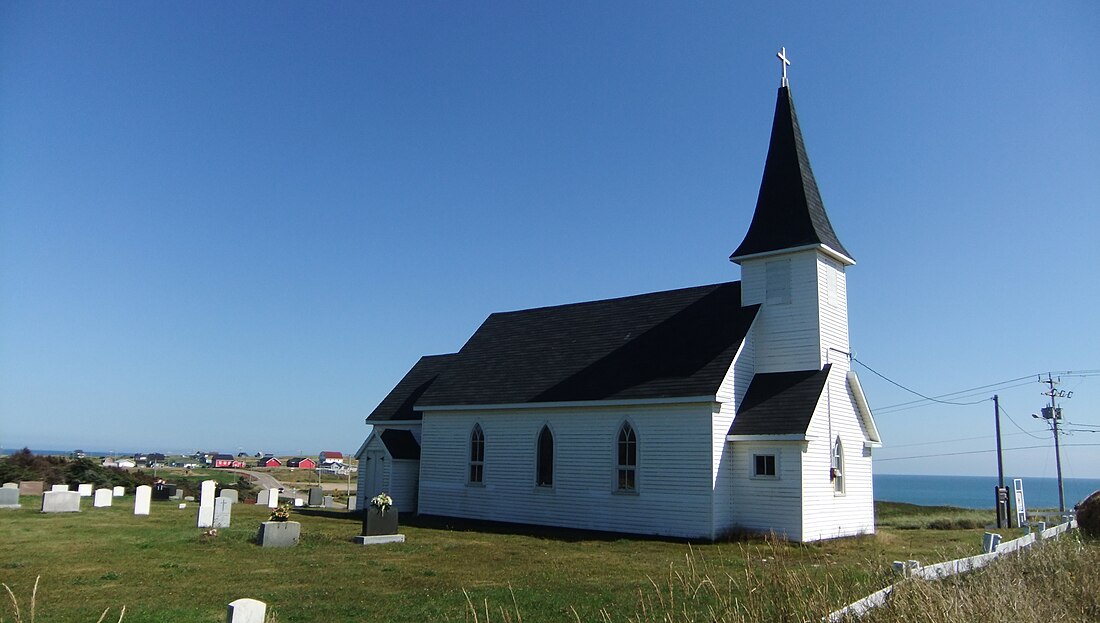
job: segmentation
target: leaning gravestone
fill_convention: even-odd
[[[80,497],[91,497],[93,494],[94,485],[89,483],[78,484],[77,492],[78,490]]]
[[[1094,537],[1100,537],[1100,491],[1096,491],[1088,496],[1076,506],[1076,518],[1080,530],[1087,535]]]
[[[69,486],[66,484],[55,484],[51,486],[51,491],[56,492],[62,492],[69,491]]]
[[[115,486],[112,490],[113,497],[123,497],[125,494],[125,487],[121,486]]]
[[[278,506],[279,502],[279,489],[271,489],[267,504],[268,508],[274,509]]]
[[[229,498],[221,497],[215,499],[213,507],[212,527],[217,528],[225,528],[230,527],[231,521],[231,516],[233,504]]]
[[[264,623],[266,615],[266,603],[250,598],[242,598],[231,602],[228,606],[226,623]]]
[[[213,505],[213,501],[215,497],[217,483],[213,480],[206,480],[201,483],[200,496],[200,505]]]
[[[310,487],[308,493],[308,506],[321,506],[323,503],[323,489],[320,487]]]
[[[261,489],[257,496],[257,505],[266,506],[268,503],[271,494],[269,489]]]
[[[44,481],[21,481],[19,484],[20,495],[36,495],[40,496],[44,490]]]
[[[108,507],[112,506],[113,498],[113,493],[112,489],[102,488],[94,491],[93,507]]]
[[[5,488],[0,488],[0,509],[17,509],[21,508],[19,501],[19,492],[18,488],[3,487]]]
[[[145,485],[141,485],[136,488],[135,492],[134,515],[149,515],[152,495],[152,487]]]
[[[52,491],[43,493],[41,512],[46,513],[76,512],[80,512],[80,496],[79,492],[73,491]]]
[[[218,497],[220,498],[229,499],[233,503],[239,502],[239,492],[235,489],[230,489],[222,489]]]

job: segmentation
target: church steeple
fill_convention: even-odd
[[[834,232],[824,208],[806,151],[786,77],[786,57],[781,53],[780,58],[784,63],[783,83],[779,89],[768,152],[756,207],[751,223],[743,241],[730,257],[731,261],[739,264],[747,257],[769,255],[782,251],[816,247],[847,266],[855,263]]]

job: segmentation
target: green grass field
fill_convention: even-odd
[[[23,509],[0,512],[0,581],[12,588],[27,623],[34,578],[41,576],[36,606],[36,622],[96,621],[105,609],[112,609],[106,620],[116,621],[120,607],[126,606],[125,622],[223,622],[226,603],[245,596],[268,602],[279,623],[326,621],[462,621],[476,619],[526,621],[631,620],[644,600],[664,599],[655,589],[696,577],[718,578],[728,590],[770,617],[790,617],[789,593],[802,591],[818,617],[892,581],[889,569],[892,560],[913,559],[932,562],[980,552],[982,529],[912,529],[922,515],[942,516],[952,511],[880,503],[878,511],[887,524],[876,535],[800,546],[767,540],[700,544],[544,529],[505,531],[498,526],[460,527],[418,522],[401,527],[409,540],[404,544],[363,547],[351,543],[361,526],[356,518],[345,513],[304,511],[292,517],[302,523],[302,541],[296,549],[262,549],[252,542],[259,523],[267,518],[267,509],[245,504],[234,507],[232,527],[211,538],[195,527],[196,503],[181,511],[174,503],[154,502],[151,517],[132,516],[132,497],[128,496],[111,508],[94,510],[86,497],[80,514],[40,514],[37,498],[23,497]],[[16,621],[10,600],[0,603],[3,621]]]

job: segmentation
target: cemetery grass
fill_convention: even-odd
[[[451,528],[441,521],[402,525],[407,543],[365,547],[350,542],[361,526],[355,516],[335,511],[297,511],[291,518],[302,523],[302,542],[293,549],[263,549],[252,543],[259,523],[268,517],[268,509],[247,504],[234,505],[231,527],[211,538],[195,527],[196,503],[181,511],[174,502],[153,502],[151,516],[134,517],[132,495],[107,508],[94,510],[86,498],[79,514],[39,514],[36,498],[23,497],[23,509],[0,514],[0,576],[26,609],[35,580],[39,575],[36,622],[94,621],[109,607],[111,621],[124,605],[129,623],[223,622],[226,603],[245,596],[268,602],[279,623],[314,621],[473,621],[503,620],[524,621],[625,620],[635,616],[642,602],[663,599],[660,587],[704,577],[760,610],[760,615],[775,620],[794,617],[792,608],[810,609],[813,619],[894,581],[889,569],[892,560],[913,559],[930,562],[980,553],[981,528],[936,530],[881,528],[876,535],[805,545],[760,538],[700,544],[559,530],[490,526]],[[0,618],[15,620],[9,603],[0,603]],[[889,504],[878,513],[891,515]]]

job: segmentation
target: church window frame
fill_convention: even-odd
[[[484,485],[485,447],[485,435],[480,423],[475,423],[471,431],[470,438],[470,449],[468,475],[468,484],[473,485]]]
[[[544,424],[539,430],[535,444],[536,448],[535,457],[535,486],[540,489],[554,489],[554,471],[556,444],[553,431],[549,424]]]
[[[638,465],[639,445],[637,428],[628,420],[622,422],[618,428],[615,439],[615,479],[614,484],[616,493],[633,494],[638,493]]]
[[[762,451],[752,453],[752,478],[756,479],[775,480],[779,480],[779,453],[774,451]]]
[[[844,460],[843,442],[838,434],[832,447],[831,454],[830,479],[832,481],[833,489],[835,495],[843,495],[845,491]]]

